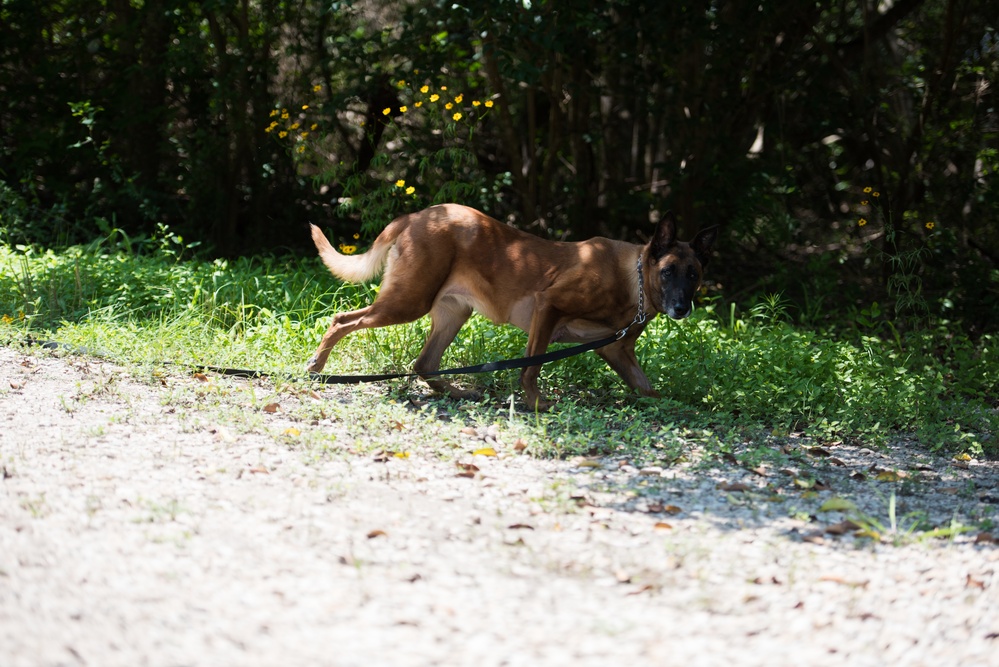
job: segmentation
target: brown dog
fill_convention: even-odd
[[[660,312],[679,320],[692,313],[692,301],[717,234],[716,226],[701,230],[690,243],[676,241],[676,220],[670,212],[661,220],[651,241],[645,246],[600,237],[577,243],[544,240],[501,223],[476,210],[448,203],[394,219],[379,235],[367,253],[351,256],[339,254],[315,224],[310,230],[322,260],[336,277],[353,282],[368,281],[385,268],[380,292],[371,306],[336,315],[306,369],[321,372],[334,345],[352,331],[406,323],[430,313],[431,331],[413,369],[418,373],[438,370],[443,353],[474,310],[496,323],[511,323],[528,333],[526,356],[543,354],[551,342],[587,342],[607,337],[633,323],[623,338],[596,351],[630,387],[647,396],[658,396],[637,361],[634,344],[650,319]],[[539,365],[523,369],[520,380],[528,407],[542,409],[552,405],[542,399],[538,387]],[[425,378],[432,388],[458,398],[479,397],[477,392],[463,391],[438,378]],[[649,318],[638,318],[641,303]]]

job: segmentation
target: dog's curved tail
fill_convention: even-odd
[[[365,253],[358,255],[346,255],[337,251],[317,225],[310,224],[312,238],[323,262],[333,275],[345,281],[357,283],[370,280],[382,272],[385,265],[387,256],[403,227],[400,221],[394,221],[378,236],[370,249]]]

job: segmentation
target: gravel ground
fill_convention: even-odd
[[[999,470],[996,463],[939,458],[912,444],[879,451],[833,444],[808,448],[795,464],[775,469],[731,456],[711,467],[692,449],[686,463],[643,469],[622,458],[535,460],[503,431],[442,421],[432,443],[408,433],[407,405],[387,405],[382,389],[346,389],[282,396],[280,409],[242,403],[247,390],[266,395],[266,382],[208,380],[172,373],[158,382],[143,382],[110,363],[0,347],[0,663],[6,667],[60,665],[477,665],[999,665],[999,549],[996,544]],[[891,490],[896,490],[898,529],[881,541],[859,537],[858,515],[889,525]],[[974,526],[950,539],[919,538],[906,530],[917,511],[936,526]],[[379,430],[335,418],[335,405],[370,401]],[[311,402],[333,416],[304,421],[294,417],[296,404]],[[453,442],[453,456],[440,456],[440,442]],[[316,442],[340,443],[324,453]],[[498,456],[472,454],[492,446]],[[835,502],[845,511],[819,511]]]

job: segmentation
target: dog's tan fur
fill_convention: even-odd
[[[472,208],[448,203],[394,219],[378,237],[366,254],[345,256],[335,250],[317,226],[311,225],[312,237],[322,259],[334,276],[353,282],[369,280],[385,267],[379,296],[368,307],[336,315],[307,367],[313,373],[322,370],[334,345],[352,331],[410,322],[430,313],[432,329],[414,366],[416,373],[438,370],[443,353],[474,310],[496,323],[511,323],[528,333],[526,356],[543,354],[551,342],[586,342],[606,337],[626,327],[637,316],[639,297],[637,264],[641,259],[645,307],[650,319],[662,311],[679,320],[692,310],[691,300],[716,236],[716,228],[704,229],[689,243],[676,242],[673,214],[663,217],[652,240],[646,246],[598,237],[578,243],[546,241],[501,223]],[[631,387],[646,396],[658,396],[636,360],[635,343],[648,321],[632,326],[624,338],[596,351]],[[520,377],[525,400],[530,408],[547,408],[538,388],[539,366],[524,369]],[[456,397],[475,397],[475,392],[461,391],[439,378],[426,378],[433,388]]]

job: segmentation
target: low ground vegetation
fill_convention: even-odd
[[[551,414],[533,414],[524,422],[546,435],[535,454],[546,456],[666,451],[673,438],[699,433],[722,449],[748,440],[765,441],[803,434],[819,443],[840,441],[879,447],[903,436],[939,452],[994,457],[999,455],[997,400],[999,357],[990,334],[973,340],[961,334],[958,322],[934,321],[904,331],[873,303],[860,317],[820,329],[800,327],[780,295],[763,296],[745,305],[707,294],[693,317],[678,324],[659,317],[638,343],[643,365],[665,398],[653,401],[631,395],[597,357],[587,354],[545,367],[541,380],[561,403]],[[116,233],[93,244],[55,251],[23,246],[0,246],[0,329],[5,340],[52,339],[152,371],[162,362],[255,368],[307,384],[301,370],[333,313],[369,302],[377,294],[378,284],[354,286],[334,282],[316,260],[287,257],[199,260],[179,237],[162,228],[159,234],[138,241]],[[359,333],[336,347],[327,370],[333,373],[378,372],[408,369],[420,348],[429,323],[420,320],[410,325]],[[457,366],[522,355],[526,335],[511,327],[497,327],[475,316],[448,351],[443,363]],[[489,399],[481,404],[442,404],[442,409],[495,413],[518,412],[515,372],[465,378],[487,391]],[[400,399],[422,393],[419,383],[397,382],[389,390]]]

